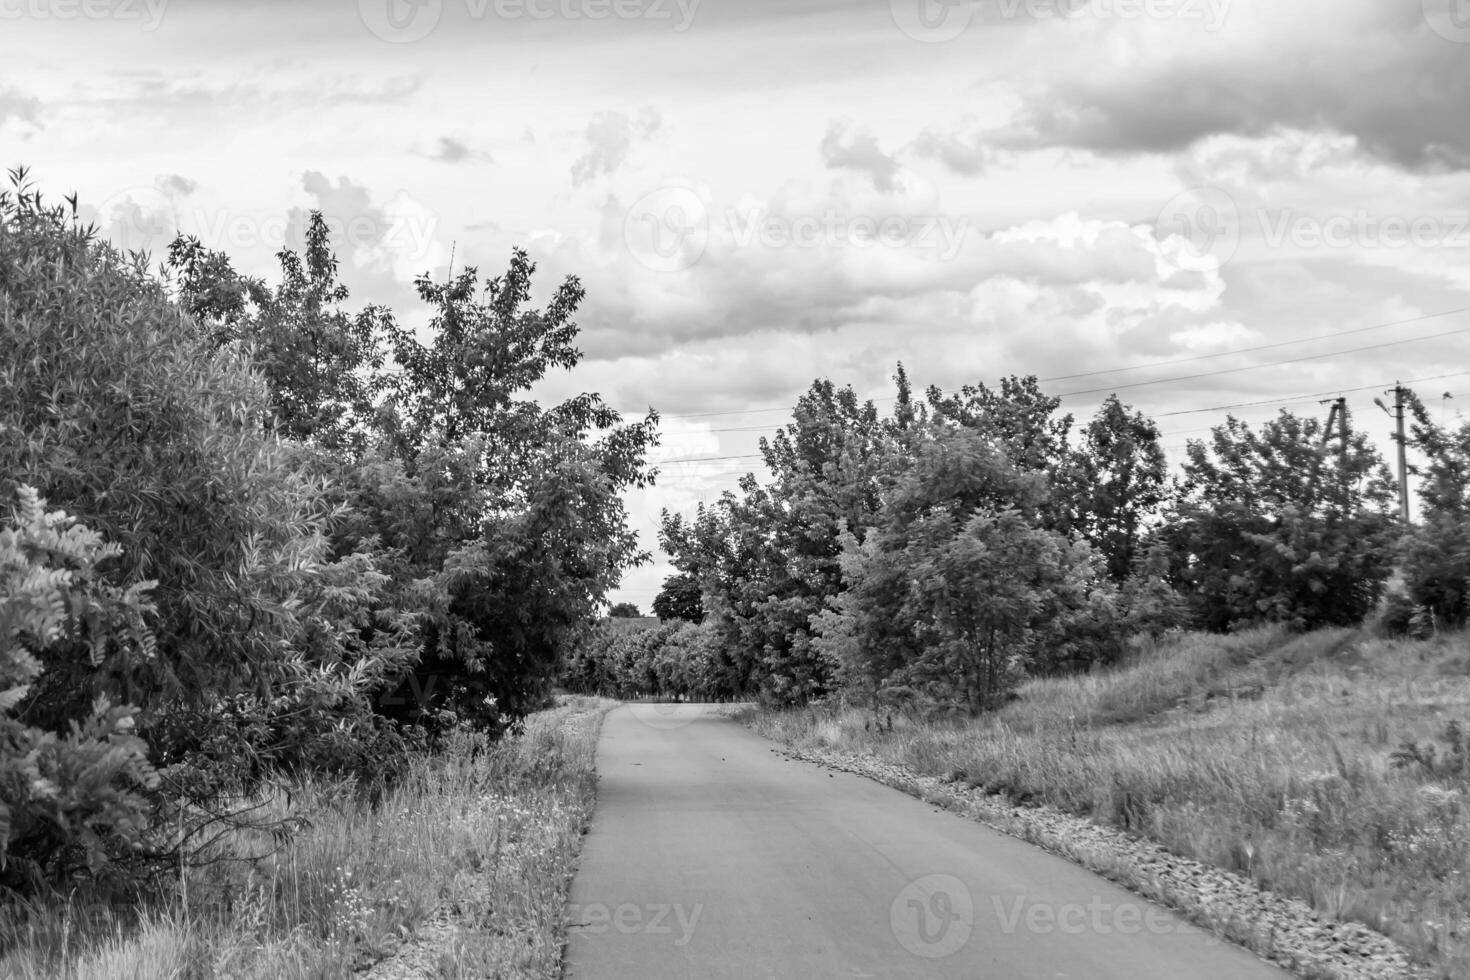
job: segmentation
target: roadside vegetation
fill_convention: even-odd
[[[517,249],[504,274],[482,281],[474,268],[415,284],[429,312],[427,330],[406,329],[383,307],[350,310],[323,215],[313,212],[295,230],[302,248],[281,250],[277,284],[238,273],[227,256],[180,236],[159,267],[142,254],[121,254],[80,219],[76,198],[51,204],[18,168],[0,195],[0,834],[0,977],[342,977],[437,924],[444,908],[469,925],[459,957],[466,971],[555,976],[564,878],[591,796],[592,701],[550,709],[563,652],[605,607],[624,570],[646,558],[627,524],[621,490],[651,479],[643,457],[656,440],[656,415],[627,423],[591,392],[545,407],[530,392],[550,372],[574,370],[581,285],[572,277],[555,286],[545,307],[531,305],[534,264]]]
[[[0,931],[0,976],[22,980],[127,980],[149,978],[347,978],[398,952],[420,932],[433,938],[416,962],[443,978],[502,976],[554,978],[560,975],[563,914],[568,883],[595,797],[593,755],[602,717],[613,702],[571,697],[558,706],[529,716],[499,740],[460,734],[436,753],[416,760],[407,777],[375,801],[364,797],[354,782],[343,780],[273,780],[259,788],[255,800],[261,810],[292,826],[284,844],[258,832],[235,831],[212,843],[201,861],[183,870],[168,898],[103,902],[85,891],[36,901],[23,921],[8,920]]]

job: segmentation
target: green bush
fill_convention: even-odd
[[[67,662],[84,672],[96,669],[120,652],[144,660],[154,656],[154,642],[143,618],[154,610],[144,597],[152,583],[136,583],[125,589],[112,585],[99,566],[119,556],[120,549],[60,511],[49,513],[33,488],[21,487],[15,515],[0,533],[0,885],[16,888],[57,880],[83,868],[95,877],[109,871],[114,859],[145,846],[148,827],[148,791],[158,783],[144,743],[133,731],[136,708],[99,698],[64,718],[60,731],[36,726],[21,710],[48,663]]]

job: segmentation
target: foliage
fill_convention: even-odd
[[[678,619],[697,623],[703,621],[705,614],[699,582],[689,573],[677,572],[666,577],[662,587],[652,604],[652,612],[662,621]]]
[[[629,602],[620,602],[612,605],[609,611],[609,616],[615,618],[641,618],[641,613],[636,604]]]
[[[1143,530],[1166,498],[1166,468],[1158,427],[1139,412],[1131,412],[1111,394],[1082,432],[1082,443],[1072,454],[1058,489],[1074,507],[1068,523],[1105,558],[1108,576],[1120,584],[1134,571]]]
[[[46,672],[29,691],[23,710],[34,725],[58,732],[98,698],[137,705],[144,729],[174,704],[201,704],[218,695],[285,685],[296,669],[299,610],[323,557],[321,485],[294,467],[288,447],[270,433],[267,393],[239,352],[214,350],[143,269],[141,255],[125,260],[31,190],[17,170],[14,191],[0,194],[0,346],[8,352],[0,373],[0,491],[9,496],[24,482],[120,547],[111,575],[121,589],[154,580],[156,655],[144,659],[126,644],[107,651],[100,663],[61,659],[45,662]]]
[[[721,650],[715,632],[707,626],[683,621],[672,621],[644,629],[621,630],[604,623],[588,631],[570,654],[560,679],[563,686],[574,692],[624,698],[681,699],[699,701],[726,700],[740,693],[720,680],[729,674],[720,667]]]
[[[1296,629],[1356,624],[1377,602],[1391,567],[1391,545],[1396,529],[1389,509],[1392,491],[1386,467],[1363,433],[1354,433],[1344,451],[1325,443],[1321,422],[1284,411],[1256,431],[1233,417],[1214,429],[1208,450],[1202,440],[1191,441],[1177,498],[1158,536],[1170,549],[1171,577],[1190,601],[1195,622],[1207,629],[1223,630],[1263,621],[1286,623]]]
[[[1417,396],[1410,392],[1407,400],[1413,419],[1409,442],[1426,460],[1417,470],[1421,520],[1403,536],[1400,553],[1404,570],[1406,597],[1416,610],[1423,610],[1431,620],[1428,626],[1456,627],[1464,624],[1470,614],[1470,421],[1451,431],[1434,422]],[[1412,611],[1403,625],[1406,632],[1416,628],[1411,625]]]
[[[121,550],[62,511],[48,512],[33,487],[21,487],[14,517],[0,532],[0,886],[33,885],[42,878],[57,881],[82,868],[95,877],[109,871],[115,859],[145,845],[148,827],[148,795],[159,779],[147,759],[145,743],[133,732],[137,708],[100,697],[64,718],[61,731],[35,725],[26,712],[30,691],[52,663],[71,662],[93,671],[123,651],[144,661],[155,656],[154,639],[144,619],[155,611],[145,596],[154,583],[139,582],[120,589],[100,566],[119,556]]]

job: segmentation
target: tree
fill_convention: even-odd
[[[938,421],[930,425],[913,464],[887,496],[880,520],[861,543],[851,534],[845,540],[843,570],[847,588],[819,620],[821,648],[842,663],[845,685],[871,702],[903,694],[980,710],[995,705],[1020,678],[1050,632],[1050,623],[1082,604],[1091,571],[1086,548],[1041,525],[1048,494],[1041,474],[1023,472],[1012,464],[1000,441],[976,427],[955,428]]]
[[[636,604],[629,602],[620,602],[613,605],[610,609],[608,615],[612,618],[641,618],[641,613]]]
[[[310,212],[304,257],[284,248],[277,255],[283,279],[272,291],[261,281],[235,273],[226,255],[208,250],[196,237],[180,236],[169,248],[169,266],[180,274],[179,297],[188,312],[207,326],[217,346],[243,346],[269,386],[275,423],[284,437],[316,444],[335,452],[349,447],[360,454],[370,437],[378,396],[386,383],[384,342],[393,322],[385,310],[369,307],[353,317],[339,308],[350,293],[337,277],[338,261],[330,246],[329,231],[321,211]]]
[[[1106,559],[1108,576],[1121,584],[1133,571],[1145,522],[1152,517],[1166,498],[1166,463],[1157,426],[1149,419],[1121,404],[1114,394],[1109,396],[1082,432],[1082,440],[1065,472],[1064,486],[1057,489],[1074,509],[1069,523]]]
[[[19,169],[12,172],[13,191],[0,192],[0,345],[7,353],[0,372],[0,493],[9,498],[24,483],[122,549],[107,573],[111,584],[123,589],[154,580],[156,656],[140,659],[129,646],[107,651],[100,664],[65,658],[44,662],[46,672],[29,688],[22,710],[31,724],[61,733],[99,697],[137,705],[143,730],[181,704],[195,704],[244,690],[276,692],[295,677],[301,606],[324,562],[322,485],[295,469],[291,449],[271,433],[268,394],[239,351],[217,350],[146,271],[140,254],[125,258],[76,222],[75,208],[47,207]]]
[[[1451,628],[1463,625],[1470,616],[1470,421],[1452,430],[1435,423],[1418,396],[1409,391],[1407,401],[1412,417],[1409,442],[1426,460],[1413,470],[1419,477],[1420,522],[1405,532],[1400,547],[1406,591],[1413,606],[1426,611],[1431,623]]]
[[[1210,630],[1224,630],[1263,621],[1282,622],[1301,629],[1358,623],[1377,601],[1391,567],[1394,523],[1391,513],[1392,483],[1383,461],[1361,432],[1351,436],[1345,453],[1324,443],[1322,423],[1284,411],[1256,431],[1233,417],[1214,429],[1209,449],[1202,440],[1191,441],[1173,508],[1159,534],[1171,552],[1170,577],[1190,600],[1195,622]]]
[[[699,584],[696,578],[688,573],[677,572],[666,577],[662,587],[652,604],[653,613],[662,621],[681,620],[698,623],[703,621],[705,613]]]

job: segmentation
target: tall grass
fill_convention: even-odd
[[[1303,899],[1328,916],[1362,922],[1387,934],[1446,977],[1470,977],[1470,774],[1416,763],[1394,765],[1400,742],[1441,743],[1448,721],[1470,722],[1470,638],[1460,635],[1424,642],[1372,640],[1339,629],[1290,638],[1266,630],[1232,637],[1192,636],[1149,650],[1126,668],[1090,676],[1031,682],[1018,700],[993,716],[963,723],[896,718],[890,730],[862,711],[826,709],[758,716],[757,729],[797,745],[871,754],[929,775],[946,775],[1015,800],[1043,802],[1154,839],[1176,853],[1247,875],[1263,887]]]
[[[611,701],[570,697],[559,707],[527,718],[523,731],[497,743],[467,735],[424,763],[373,807],[348,784],[303,782],[279,786],[261,801],[280,815],[301,814],[309,825],[282,849],[244,832],[220,843],[220,857],[270,853],[260,861],[225,861],[189,872],[178,887],[137,909],[99,910],[86,894],[47,904],[0,924],[0,978],[22,980],[87,980],[348,978],[391,953],[431,923],[441,936],[436,966],[441,976],[559,976],[562,907],[583,828],[590,815],[595,793],[593,758],[601,719]]]

